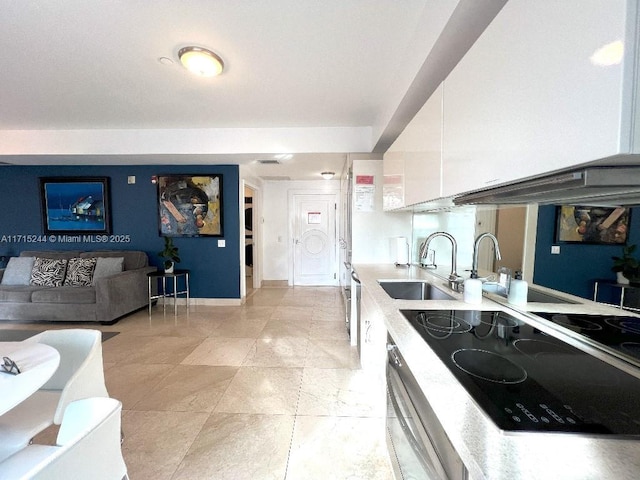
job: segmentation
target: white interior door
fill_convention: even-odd
[[[338,198],[336,194],[295,194],[294,199],[294,207],[295,211],[293,228],[294,232],[293,246],[294,250],[293,259],[293,285],[338,285],[338,281],[336,229],[336,211]]]

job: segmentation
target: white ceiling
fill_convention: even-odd
[[[427,78],[428,58],[452,15],[468,4],[502,4],[505,0],[166,0],[140,1],[58,0],[50,3],[39,0],[0,0],[0,86],[0,161],[18,164],[70,164],[235,163],[255,166],[256,175],[287,175],[297,179],[315,178],[326,168],[340,172],[348,152],[382,153],[435,88],[434,78]],[[188,45],[204,46],[216,52],[225,62],[224,74],[212,79],[196,78],[182,68],[176,56],[179,49]],[[261,169],[255,160],[289,154],[280,166]],[[164,57],[172,60],[169,66],[158,60]]]

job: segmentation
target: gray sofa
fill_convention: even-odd
[[[148,286],[147,273],[156,271],[156,267],[149,267],[147,253],[140,251],[108,250],[91,252],[69,251],[23,251],[17,259],[11,259],[6,269],[0,269],[0,321],[67,321],[113,323],[122,316],[148,305]],[[71,266],[72,258],[76,265],[87,259],[89,264],[95,261],[88,275],[80,276],[81,282],[57,281],[61,286],[35,285],[40,281],[28,270],[30,265],[37,260],[36,265],[48,261],[41,259],[66,260],[66,262],[55,262]],[[70,277],[71,267],[62,274]]]

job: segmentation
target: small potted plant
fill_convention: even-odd
[[[165,273],[173,273],[174,269],[174,264],[180,262],[179,252],[178,248],[173,243],[172,237],[164,236],[164,249],[157,254],[164,259],[163,265]]]
[[[629,283],[634,284],[640,284],[640,262],[633,255],[637,247],[635,244],[634,244],[623,247],[622,256],[612,256],[613,264],[611,270],[617,273],[618,277],[617,282],[623,284]]]

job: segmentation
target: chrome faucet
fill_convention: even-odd
[[[448,284],[451,289],[458,292],[463,279],[456,273],[457,265],[457,243],[454,237],[450,234],[446,232],[436,232],[429,235],[421,246],[420,250],[421,260],[426,257],[429,250],[429,243],[435,238],[441,236],[446,238],[452,243],[452,248],[451,271],[448,278]]]
[[[480,234],[475,240],[473,253],[472,274],[474,271],[477,275],[478,265],[479,245],[481,241],[485,238],[489,238],[493,241],[496,260],[501,260],[501,255],[499,247],[498,240],[494,235],[488,232]]]

